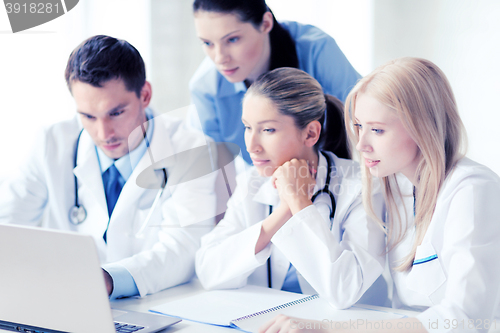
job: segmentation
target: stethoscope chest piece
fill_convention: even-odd
[[[74,206],[70,209],[69,214],[69,221],[75,225],[78,225],[85,221],[87,214],[85,208],[81,205],[79,206]]]

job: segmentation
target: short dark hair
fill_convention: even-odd
[[[68,60],[65,72],[65,76],[66,82],[70,91],[72,82],[77,81],[90,84],[95,87],[101,87],[105,82],[115,79],[122,79],[128,91],[134,91],[139,98],[146,79],[145,70],[145,64],[138,50],[126,41],[103,35],[96,35],[82,42],[71,54]]]

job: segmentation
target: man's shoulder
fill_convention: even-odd
[[[72,117],[72,118],[52,124],[45,126],[41,129],[40,140],[47,142],[49,145],[54,147],[62,145],[68,145],[68,142],[75,141],[82,129],[82,125],[78,120],[77,116]]]
[[[175,152],[183,151],[187,149],[204,145],[211,141],[203,132],[190,126],[185,119],[173,117],[166,114],[161,114],[159,115],[155,115],[155,130],[162,131],[167,135]]]
[[[77,116],[76,116],[71,117],[71,118],[54,123],[43,127],[44,131],[49,133],[58,133],[62,132],[64,133],[68,132],[75,131],[79,132],[82,128],[82,126],[80,122],[79,121]]]
[[[288,31],[295,42],[297,48],[311,48],[315,46],[320,46],[328,42],[335,41],[332,37],[319,28],[312,25],[299,23],[294,21],[283,21],[279,23]]]

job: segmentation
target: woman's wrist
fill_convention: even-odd
[[[291,212],[287,205],[281,204],[276,210],[263,221],[261,228],[261,232],[257,241],[255,250],[255,254],[256,254],[266,247],[269,242],[274,235],[292,216]]]
[[[309,198],[299,197],[297,198],[296,198],[290,202],[289,203],[290,210],[292,215],[294,215],[296,214],[305,208],[313,204],[311,200]]]

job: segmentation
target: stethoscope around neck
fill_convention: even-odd
[[[71,207],[69,211],[69,220],[72,224],[77,225],[81,224],[86,220],[87,214],[86,210],[83,205],[79,205],[78,188],[78,183],[76,175],[74,175],[75,195],[75,201],[74,206]],[[77,155],[78,151],[79,143],[83,130],[83,128],[79,134],[76,141],[73,159],[73,170],[77,164]]]
[[[71,207],[69,211],[69,220],[72,224],[76,225],[80,225],[86,220],[87,216],[86,210],[84,206],[79,204],[78,187],[78,183],[76,175],[74,175],[75,195],[75,199],[74,206]],[[143,232],[148,224],[153,212],[159,201],[166,186],[167,180],[167,176],[166,169],[162,168],[164,178],[162,182],[161,186],[145,219],[140,228],[135,235],[137,237],[141,237],[143,234]],[[77,160],[79,144],[82,133],[84,129],[82,129],[79,134],[76,141],[73,159],[73,168],[76,168],[77,164]],[[142,124],[141,126],[148,151],[150,148],[150,144],[146,134],[146,130]]]
[[[311,200],[314,204],[314,202],[317,197],[322,194],[326,194],[329,196],[331,203],[330,218],[331,220],[334,216],[336,208],[336,202],[334,197],[329,188],[331,180],[331,173],[333,165],[333,161],[331,160],[331,156],[321,150],[321,154],[326,158],[327,164],[327,173],[324,187],[321,189],[315,192],[311,198]],[[268,257],[267,264],[268,287],[272,289],[271,261],[271,256]],[[269,215],[271,215],[273,211],[272,205],[269,205]],[[331,230],[333,225],[331,223],[330,230]]]

